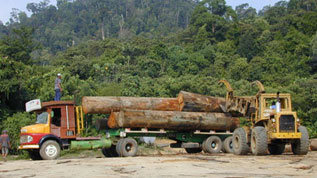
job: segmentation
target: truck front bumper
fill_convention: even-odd
[[[270,135],[270,138],[275,139],[300,139],[301,137],[301,133],[299,132],[295,133],[272,133],[268,134]]]
[[[33,145],[20,145],[18,149],[39,149],[39,145],[35,144]]]

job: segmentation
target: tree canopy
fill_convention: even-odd
[[[317,11],[316,2],[311,0],[299,0],[281,1],[272,6],[266,6],[258,13],[246,3],[233,9],[223,0],[205,0],[201,1],[181,0],[166,1],[146,0],[109,0],[105,1],[87,0],[57,0],[57,6],[48,5],[47,1],[28,4],[27,9],[33,13],[31,17],[27,17],[24,12],[15,12],[7,25],[0,24],[0,124],[3,128],[14,121],[20,122],[15,118],[31,117],[31,115],[21,113],[24,109],[24,103],[30,99],[39,98],[44,101],[52,100],[54,96],[54,80],[57,73],[63,73],[63,100],[74,99],[79,105],[81,96],[146,96],[175,97],[180,90],[184,90],[212,96],[225,96],[225,89],[218,85],[218,79],[228,79],[238,95],[253,95],[257,92],[250,84],[255,80],[259,80],[265,85],[267,92],[286,92],[292,94],[293,108],[303,120],[303,124],[308,126],[311,137],[317,137]],[[29,118],[20,123],[29,123]]]

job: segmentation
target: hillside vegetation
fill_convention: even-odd
[[[118,96],[147,96],[174,97],[182,90],[214,96],[225,96],[225,89],[217,84],[219,79],[228,79],[238,95],[254,95],[257,89],[251,85],[252,81],[259,80],[265,85],[267,92],[286,92],[292,94],[293,108],[309,129],[311,138],[317,136],[317,7],[316,0],[299,0],[281,1],[270,7],[264,7],[259,13],[247,4],[243,4],[233,9],[223,0],[192,1],[188,0],[159,1],[153,0],[109,0],[105,1],[85,0],[70,1],[58,0],[57,7],[47,5],[47,1],[37,4],[29,4],[28,8],[34,13],[31,17],[27,17],[24,12],[13,13],[12,20],[7,25],[0,25],[0,106],[0,129],[6,128],[17,136],[21,126],[32,122],[32,115],[23,112],[26,101],[36,98],[46,101],[54,99],[54,80],[57,73],[61,72],[63,76],[63,100],[73,99],[80,105],[80,97],[89,95]]]

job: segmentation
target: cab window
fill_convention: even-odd
[[[47,112],[43,112],[37,115],[37,119],[36,123],[39,124],[46,124],[48,119],[48,113]]]

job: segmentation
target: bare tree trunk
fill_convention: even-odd
[[[139,97],[126,97],[104,96],[97,96],[93,97],[89,96],[84,96],[82,99],[82,104],[83,110],[85,114],[99,114],[104,114],[111,113],[112,111],[116,112],[121,110],[123,109],[146,110],[151,110],[172,111],[178,111],[179,109],[178,99],[176,98],[161,98]]]
[[[125,110],[118,112],[112,112],[108,120],[108,126],[111,128],[146,128],[174,130],[181,130],[185,131],[190,130],[205,130],[228,131],[232,131],[238,127],[239,127],[239,118],[232,118],[230,114],[226,113],[213,113],[191,112],[169,111],[133,110]]]
[[[178,96],[178,100],[180,105],[180,111],[197,112],[224,112],[226,107],[226,103],[225,98],[208,96],[192,93],[181,91]]]

